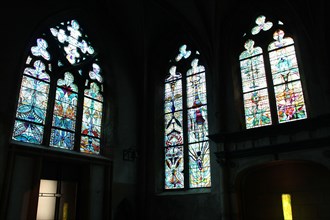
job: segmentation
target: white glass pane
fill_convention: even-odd
[[[37,213],[37,220],[54,220],[55,216],[55,209],[56,201],[56,197],[39,197]]]
[[[56,199],[55,195],[57,191],[57,181],[51,180],[41,180],[40,182],[39,195],[38,205],[37,214],[37,220],[54,220],[55,216]]]

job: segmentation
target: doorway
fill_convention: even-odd
[[[40,182],[38,203],[37,214],[36,220],[72,220],[76,218],[76,203],[77,187],[77,183],[73,182],[53,180],[41,179]]]
[[[247,220],[251,219],[258,220],[282,220],[289,219],[284,212],[284,203],[289,202],[283,200],[283,195],[290,195],[290,212],[292,212],[292,220],[319,220],[330,219],[330,215],[326,207],[330,207],[330,174],[330,170],[322,165],[311,162],[303,161],[278,161],[252,167],[241,173],[238,179],[238,198],[240,202],[240,219]]]

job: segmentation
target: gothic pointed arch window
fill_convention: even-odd
[[[285,25],[280,21],[274,22],[267,19],[263,14],[256,18],[255,23],[250,32],[244,35],[244,46],[245,50],[239,55],[244,107],[246,129],[290,122],[307,118],[307,113],[300,72],[296,54],[294,40],[290,35],[285,33]]]
[[[179,189],[200,188],[211,187],[210,154],[208,138],[207,104],[206,83],[205,67],[200,62],[200,57],[199,52],[186,45],[182,45],[171,61],[170,59],[169,74],[165,77],[164,106],[164,127],[165,179],[165,190]]]
[[[87,153],[97,155],[101,153],[101,142],[103,105],[103,78],[97,51],[93,47],[87,35],[76,19],[70,19],[44,28],[36,37],[32,39],[32,45],[29,49],[23,69],[22,77],[16,112],[16,116],[12,136],[12,140],[18,142]]]

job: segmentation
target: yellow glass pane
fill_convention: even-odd
[[[282,204],[283,210],[284,220],[293,220],[292,214],[291,199],[291,195],[289,194],[282,194]]]

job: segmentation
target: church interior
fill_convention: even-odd
[[[75,0],[41,1],[34,0],[21,2],[8,2],[0,14],[2,50],[1,55],[1,84],[2,104],[0,110],[0,219],[7,220],[85,220],[189,220],[330,220],[330,75],[327,69],[330,27],[328,20],[329,2],[325,0],[280,1],[196,0],[97,0],[86,2]]]

